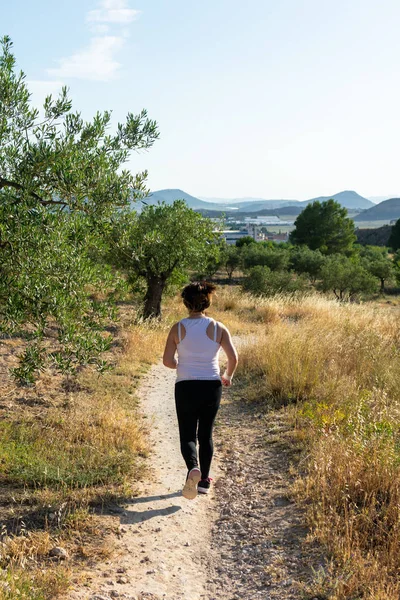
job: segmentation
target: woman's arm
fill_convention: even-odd
[[[226,354],[228,361],[227,367],[225,373],[222,377],[222,381],[223,385],[227,387],[231,385],[231,379],[236,369],[238,362],[238,354],[236,349],[232,341],[230,333],[226,327],[220,324],[222,331],[221,346]]]
[[[177,361],[175,358],[175,354],[177,347],[177,324],[174,324],[170,331],[167,339],[163,357],[163,364],[167,367],[173,369],[177,369]]]

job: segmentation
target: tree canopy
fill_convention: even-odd
[[[106,295],[111,275],[106,267],[102,268],[92,260],[93,249],[102,243],[101,226],[118,207],[128,206],[131,200],[145,194],[146,172],[133,175],[123,167],[133,150],[149,149],[158,136],[157,124],[143,111],[136,115],[129,113],[124,123],[118,124],[115,132],[110,134],[111,112],[97,113],[91,121],[84,121],[79,112],[74,112],[65,87],[56,99],[50,95],[45,98],[42,111],[32,107],[24,73],[16,71],[11,40],[5,36],[1,41],[0,62],[0,332],[7,334],[24,330],[29,332],[30,342],[21,358],[21,371],[16,373],[21,380],[32,381],[34,369],[44,364],[46,357],[63,370],[93,359],[106,345],[99,329],[99,320],[105,305],[95,301],[96,289]],[[57,332],[58,350],[48,354],[42,342],[50,327]]]
[[[336,298],[341,301],[354,299],[357,294],[364,293],[371,293],[377,290],[377,283],[375,277],[365,269],[359,260],[350,258],[343,255],[334,255],[327,258],[321,268],[320,276],[321,280],[320,288],[324,291],[329,291],[333,292]]]
[[[146,287],[143,312],[145,317],[158,317],[161,313],[161,298],[167,283],[174,277],[187,275],[187,269],[202,270],[207,268],[208,261],[219,253],[219,234],[215,232],[213,223],[188,207],[183,200],[176,200],[171,206],[164,203],[146,206],[140,214],[132,213],[122,214],[114,224],[112,235],[111,254],[116,265],[127,273],[130,281],[134,282],[139,277],[145,281]]]
[[[400,247],[400,219],[398,219],[392,228],[390,236],[388,241],[388,245],[395,251],[397,251]]]
[[[297,218],[295,222],[295,228],[290,235],[290,241],[295,244],[308,246],[312,250],[320,250],[323,254],[346,253],[351,252],[353,244],[356,239],[354,223],[347,215],[347,210],[337,202],[332,199],[324,202],[316,201],[307,205]]]

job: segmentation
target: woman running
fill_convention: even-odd
[[[186,482],[182,492],[185,498],[194,499],[198,493],[207,494],[210,488],[210,467],[213,454],[212,432],[215,419],[220,403],[223,386],[229,387],[238,362],[237,353],[228,330],[224,325],[206,316],[205,311],[211,305],[211,297],[216,288],[212,283],[196,282],[186,286],[181,293],[185,307],[189,310],[189,316],[174,324],[168,336],[163,357],[163,364],[167,367],[178,370],[175,388],[175,402],[179,427],[181,452],[188,470]],[[221,377],[218,359],[221,346],[225,352],[228,360],[225,372]],[[197,456],[196,437],[199,443],[199,461]],[[174,357],[177,350],[178,360]]]

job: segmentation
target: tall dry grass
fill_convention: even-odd
[[[252,306],[253,313],[267,324],[259,326],[257,338],[248,340],[241,352],[240,374],[247,384],[247,395],[250,400],[262,402],[267,408],[289,406],[298,433],[306,447],[304,470],[295,487],[298,498],[304,500],[314,535],[323,542],[334,558],[335,569],[325,573],[323,597],[334,600],[355,598],[389,600],[400,597],[400,582],[398,576],[400,565],[400,323],[398,309],[371,305],[343,305],[315,295],[301,299],[275,298]],[[250,306],[248,297],[235,298],[236,308],[242,313]]]
[[[76,380],[63,380],[46,372],[34,390],[27,390],[28,402],[23,408],[18,404],[0,421],[0,454],[2,491],[2,514],[4,525],[0,533],[0,600],[48,600],[68,587],[73,568],[50,561],[48,555],[50,548],[61,545],[67,549],[71,557],[103,557],[112,547],[105,537],[113,528],[112,524],[101,523],[90,507],[134,493],[138,483],[144,474],[147,445],[147,429],[139,415],[136,388],[141,376],[160,355],[168,327],[166,323],[145,323],[135,318],[134,323],[121,329],[109,358],[116,366],[102,376],[85,368]],[[53,399],[47,408],[36,409],[36,395],[38,400],[47,396]]]

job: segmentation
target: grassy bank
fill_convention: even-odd
[[[2,525],[0,551],[0,600],[46,600],[65,590],[88,558],[104,558],[113,550],[107,535],[117,527],[115,518],[98,520],[98,509],[122,497],[133,494],[145,471],[146,431],[137,409],[136,387],[141,375],[160,353],[165,337],[166,325],[146,325],[135,320],[134,310],[125,311],[125,317],[116,329],[114,345],[108,357],[114,368],[101,376],[86,368],[74,380],[48,372],[43,373],[35,388],[16,388],[9,376],[8,367],[12,365],[19,348],[19,339],[4,340],[2,344],[1,376],[4,387],[0,426],[0,514]],[[60,562],[49,559],[49,551],[56,546],[62,546],[69,554],[69,560]]]
[[[400,596],[398,576],[400,561],[400,327],[398,308],[369,305],[344,305],[314,296],[300,300],[277,298],[261,302],[254,308],[254,316],[266,324],[259,327],[256,344],[250,339],[241,352],[240,376],[247,382],[246,396],[249,400],[263,403],[266,409],[287,406],[287,411],[305,448],[301,473],[294,488],[298,499],[304,502],[313,534],[326,548],[333,559],[331,568],[317,574],[314,588],[309,590],[309,596],[334,600],[345,599],[392,600]],[[243,314],[254,304],[248,296],[234,296],[235,310]]]

